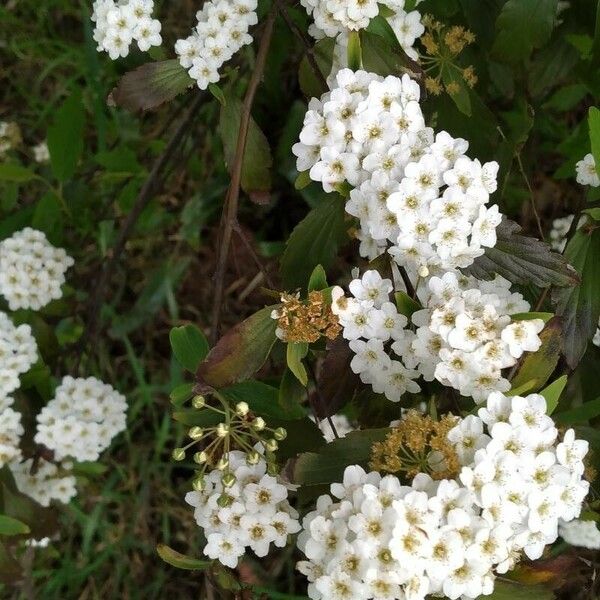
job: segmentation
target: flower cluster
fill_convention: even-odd
[[[576,181],[582,185],[588,185],[592,187],[596,187],[600,186],[600,178],[593,155],[589,153],[580,161],[576,165]]]
[[[126,57],[129,53],[132,42],[136,41],[140,51],[147,51],[153,46],[159,46],[162,42],[160,21],[152,18],[154,7],[154,0],[94,0],[92,20],[95,24],[94,39],[98,44],[98,51],[103,51],[108,53],[111,59],[115,60],[120,57]]]
[[[281,548],[287,544],[288,536],[300,530],[297,513],[287,501],[289,487],[280,482],[277,478],[267,474],[267,464],[260,455],[258,460],[249,462],[245,453],[233,450],[226,457],[231,470],[230,477],[224,480],[220,472],[215,470],[208,474],[201,489],[190,492],[186,495],[186,502],[193,506],[196,522],[203,528],[208,543],[204,549],[204,554],[232,568],[236,567],[239,559],[248,547],[259,557],[267,556],[271,544]]]
[[[347,57],[348,35],[350,31],[355,31],[366,28],[371,20],[380,13],[380,8],[375,0],[340,2],[336,0],[301,0],[301,4],[312,17],[314,21],[309,28],[309,32],[314,38],[319,39],[326,37],[336,38],[336,45],[334,53],[334,73],[347,65]],[[416,41],[425,30],[418,11],[405,11],[405,0],[388,0],[378,3],[394,13],[384,17],[397,37],[399,43],[408,56],[415,60],[418,56],[413,47]]]
[[[36,343],[29,325],[24,324],[16,327],[6,313],[0,311],[0,403],[3,403],[9,394],[18,389],[20,385],[19,376],[27,372],[37,360],[38,356]]]
[[[196,81],[199,89],[205,89],[212,83],[216,83],[220,78],[219,70],[222,65],[229,60],[244,46],[252,43],[252,37],[249,33],[249,28],[257,23],[258,19],[256,12],[257,6],[257,0],[209,0],[203,4],[202,8],[196,15],[198,23],[192,35],[187,38],[178,40],[175,46],[175,50],[179,57],[180,64],[188,71],[190,76]]]
[[[34,439],[36,443],[42,444],[53,451],[58,461],[68,457],[80,461],[94,461],[98,459],[101,452],[108,448],[114,436],[126,428],[126,399],[109,385],[104,383],[93,377],[85,379],[66,376],[56,390],[55,396],[41,411],[37,416],[37,432]]]
[[[544,323],[538,319],[515,321],[510,315],[529,311],[530,306],[519,293],[510,293],[510,283],[501,277],[487,282],[449,272],[442,277],[432,277],[428,283],[428,290],[421,294],[426,308],[413,313],[411,318],[414,330],[407,328],[408,320],[388,298],[394,287],[391,280],[382,278],[377,271],[370,270],[350,283],[351,297],[346,297],[340,287],[334,288],[332,309],[339,319],[343,333],[355,355],[351,363],[352,370],[360,376],[362,381],[392,401],[398,401],[406,391],[416,393],[421,389],[415,380],[422,376],[427,381],[435,380],[458,390],[465,396],[471,396],[478,402],[485,400],[491,391],[507,391],[511,386],[502,374],[503,369],[513,366],[525,351],[536,351],[541,345],[539,335]]]
[[[498,393],[491,395],[487,406],[479,411],[479,417],[470,416],[462,420],[448,433],[463,466],[459,478],[436,481],[425,473],[419,473],[409,486],[402,485],[397,476],[366,472],[359,466],[347,466],[342,483],[331,484],[331,495],[318,498],[316,509],[305,517],[298,544],[308,560],[299,563],[298,568],[309,580],[308,595],[314,599],[364,599],[377,598],[422,600],[428,595],[472,599],[493,593],[495,573],[506,573],[524,553],[533,560],[540,557],[544,547],[558,539],[559,520],[570,521],[578,515],[590,485],[581,478],[588,443],[575,439],[572,429],[557,444],[558,432],[547,415],[544,398],[536,395],[508,398]]]
[[[323,292],[315,290],[309,293],[308,298],[304,301],[300,299],[299,293],[295,294],[282,293],[281,298],[282,305],[273,311],[271,317],[279,322],[276,332],[279,339],[286,342],[297,343],[312,343],[324,336],[330,339],[335,339],[341,330],[336,316],[332,313],[330,305],[326,302]]]
[[[65,283],[65,271],[75,263],[62,248],[56,248],[50,244],[43,232],[27,227],[0,242],[0,294],[5,297],[11,310],[26,309],[39,310],[53,300],[61,298],[62,294],[61,286]]]
[[[49,506],[52,501],[56,501],[66,504],[77,494],[75,477],[69,473],[69,463],[65,463],[60,467],[43,459],[39,459],[35,465],[31,458],[21,463],[13,462],[10,466],[17,488],[43,506]]]
[[[564,541],[573,546],[581,547],[593,550],[600,550],[600,531],[594,521],[589,521],[576,519],[570,522],[562,522],[559,526],[559,535]]]
[[[469,143],[441,131],[435,138],[433,130],[426,127],[419,103],[420,87],[405,74],[402,79],[392,76],[384,78],[367,72],[344,69],[337,74],[335,88],[320,99],[311,99],[298,143],[293,146],[299,172],[310,170],[310,179],[321,182],[325,191],[343,190],[343,186],[353,186],[345,210],[360,220],[361,255],[372,259],[388,250],[399,265],[406,267],[411,275],[419,273],[423,276],[469,266],[488,247],[496,245],[496,228],[502,219],[497,206],[487,207],[491,193],[496,190],[497,162],[482,164],[465,156]]]
[[[38,144],[32,148],[34,154],[34,158],[36,162],[42,164],[50,162],[50,153],[48,145],[46,141],[43,141]]]
[[[21,456],[20,443],[21,438],[24,433],[24,429],[21,423],[21,414],[11,408],[14,401],[11,397],[0,398],[0,468],[14,460],[18,460]]]

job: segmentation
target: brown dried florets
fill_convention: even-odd
[[[370,465],[372,469],[392,473],[404,473],[409,479],[422,472],[429,473],[433,479],[437,480],[454,477],[458,474],[460,467],[459,459],[453,445],[447,440],[447,434],[456,424],[457,418],[452,415],[446,415],[439,421],[433,420],[430,416],[424,415],[415,410],[410,410],[394,429],[387,435],[385,440],[374,444],[372,449]]]
[[[341,331],[337,316],[331,311],[331,306],[326,300],[322,291],[311,291],[306,300],[301,300],[298,294],[283,293],[281,297],[282,306],[273,313],[278,322],[279,336],[287,342],[296,343],[312,343],[324,336],[330,339],[335,339]]]

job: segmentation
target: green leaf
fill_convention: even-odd
[[[310,452],[301,455],[293,465],[292,480],[295,484],[306,486],[326,484],[342,481],[344,470],[349,465],[359,465],[367,469],[371,454],[371,449],[374,442],[382,441],[391,430],[386,428],[353,432],[324,446],[318,453]]]
[[[556,413],[554,416],[555,421],[560,424],[569,425],[585,423],[590,420],[600,416],[600,397],[592,401],[586,402],[577,407],[564,412]]]
[[[238,383],[219,391],[233,406],[242,401],[247,403],[252,411],[266,419],[294,420],[305,416],[304,410],[300,412],[289,410],[285,407],[282,407],[279,401],[279,389],[259,381],[251,380]]]
[[[306,397],[307,391],[306,389],[289,369],[286,369],[282,377],[279,389],[278,398],[278,402],[284,413],[290,415],[290,418],[300,418],[306,415],[306,410],[301,404],[302,400]]]
[[[200,385],[219,389],[250,378],[263,366],[276,340],[275,332],[277,323],[271,316],[274,307],[266,307],[253,315],[227,332],[211,350],[205,360],[199,366],[197,372],[197,380]]]
[[[5,181],[17,183],[26,183],[39,177],[32,171],[19,165],[7,163],[0,164],[0,181]]]
[[[401,49],[397,36],[387,20],[382,14],[382,5],[380,5],[380,12],[376,17],[372,18],[366,30],[383,38],[392,48]]]
[[[273,162],[270,147],[267,139],[252,117],[249,126],[243,160],[241,186],[244,191],[250,195],[268,192],[271,188],[271,169]],[[243,106],[241,101],[233,95],[227,95],[226,104],[222,106],[219,125],[219,132],[224,146],[225,160],[230,170],[233,166],[236,150]]]
[[[527,59],[534,48],[539,48],[548,41],[555,25],[558,0],[508,0],[503,7],[496,21],[496,27],[497,35],[491,52],[496,58],[505,62],[515,63]]]
[[[63,221],[62,207],[59,198],[52,192],[48,192],[37,202],[31,224],[33,228],[44,232],[47,236],[50,242],[58,244],[62,235]]]
[[[281,263],[281,273],[284,285],[289,289],[299,288],[305,286],[314,268],[320,264],[326,269],[330,266],[340,245],[347,239],[345,220],[345,204],[343,198],[335,195],[330,195],[321,200],[319,205],[308,213],[306,217],[296,226],[289,238]]]
[[[348,66],[351,70],[356,71],[360,70],[362,67],[362,53],[360,36],[358,31],[354,30],[351,30],[348,35],[347,60]]]
[[[577,270],[581,277],[581,284],[572,288],[555,290],[553,296],[556,303],[556,313],[563,318],[563,333],[564,355],[570,367],[574,369],[581,359],[597,328],[600,312],[600,295],[598,291],[598,282],[600,282],[600,227],[585,225],[576,231],[566,248],[565,255],[569,261]]]
[[[59,181],[64,182],[72,178],[75,172],[84,148],[84,137],[85,115],[81,94],[78,90],[67,98],[60,108],[56,112],[53,124],[48,128],[47,140],[51,161],[52,170],[55,176]]]
[[[309,280],[308,287],[308,292],[315,291],[320,291],[326,289],[328,286],[326,273],[323,267],[319,263],[315,268],[312,273]]]
[[[171,403],[178,407],[182,406],[182,405],[194,395],[194,383],[183,383],[171,391],[170,395],[170,399]]]
[[[30,533],[30,529],[28,525],[14,518],[4,515],[0,515],[0,535],[9,536],[21,535],[25,535]]]
[[[205,561],[196,559],[182,554],[163,544],[159,544],[157,547],[157,552],[163,561],[180,569],[196,571],[197,570],[205,570],[211,566],[212,561]]]
[[[496,579],[493,594],[484,596],[479,600],[554,600],[554,594],[552,590],[542,585],[524,585],[519,583],[500,580]]]
[[[553,313],[545,312],[529,312],[525,313],[517,313],[510,316],[513,321],[522,321],[539,319],[546,323],[555,316]]]
[[[205,359],[209,351],[209,344],[207,338],[199,328],[191,324],[178,327],[171,329],[169,337],[173,353],[180,364],[188,371],[195,373],[201,361]]]
[[[208,89],[213,96],[217,99],[222,106],[225,106],[227,103],[227,101],[223,91],[217,84],[212,83],[208,85]]]
[[[391,44],[382,36],[367,30],[361,30],[362,56],[363,68],[368,71],[375,72],[382,76],[393,75],[400,76],[404,73],[409,73],[414,80],[423,81],[423,71],[419,63],[411,59],[397,43]]]
[[[124,108],[133,112],[153,109],[183,93],[195,83],[189,75],[186,69],[182,67],[177,59],[163,61],[147,63],[124,75],[109,96],[109,103]]]
[[[450,97],[457,107],[460,112],[467,116],[471,116],[472,112],[469,90],[459,70],[450,65],[442,71],[442,79]]]
[[[544,288],[552,285],[560,287],[574,286],[580,281],[577,272],[562,255],[551,250],[547,244],[534,238],[528,237],[522,234],[520,225],[510,220],[504,218],[497,228],[497,243],[495,247],[485,249],[485,254],[475,259],[474,263],[462,271],[479,279],[488,280],[493,279],[497,273],[515,284],[534,285]]]
[[[595,107],[590,107],[588,115],[588,122],[591,146],[592,153],[595,163],[600,170],[600,110]]]
[[[410,320],[414,312],[421,310],[423,308],[420,303],[413,299],[406,293],[402,291],[399,291],[394,294],[396,306],[399,312],[405,316]]]
[[[554,318],[546,324],[539,336],[542,342],[540,349],[532,353],[526,353],[512,381],[513,388],[518,388],[529,382],[533,382],[528,391],[537,391],[546,383],[556,368],[560,357],[562,337],[562,325],[560,319]]]
[[[327,91],[320,77],[316,75],[306,55],[301,61],[298,74],[300,87],[304,95],[308,98],[319,97]],[[315,61],[318,66],[321,73],[324,79],[331,72],[333,60],[333,54],[335,43],[335,38],[326,37],[317,42],[312,50]]]
[[[303,386],[307,386],[308,380],[307,372],[302,360],[308,353],[308,343],[287,343],[287,365],[288,367]]]
[[[600,221],[600,207],[595,208],[586,209],[580,212],[587,215],[593,219],[595,221]]]
[[[568,379],[566,375],[563,375],[555,381],[539,392],[546,399],[547,405],[547,414],[551,416],[557,407],[560,397],[566,386]]]
[[[294,185],[295,189],[299,191],[307,187],[311,182],[310,174],[309,171],[304,171],[299,173],[295,181]]]

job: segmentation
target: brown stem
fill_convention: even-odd
[[[289,14],[286,6],[281,4],[280,11],[281,15],[287,25],[292,32],[302,43],[305,49],[307,59],[315,75],[319,80],[326,91],[329,87],[327,81],[318,64],[314,50],[314,45],[312,42],[304,33],[293,20]]]
[[[221,222],[223,228],[220,243],[217,260],[217,265],[214,278],[215,284],[211,322],[211,340],[213,344],[217,341],[224,293],[224,279],[233,232],[236,225],[244,156],[251,117],[251,112],[256,92],[262,78],[272,37],[274,23],[278,8],[277,0],[273,5],[267,18],[257,54],[255,69],[252,74],[244,100],[241,113],[238,137],[234,159],[231,172],[231,181],[224,204]]]
[[[204,98],[204,94],[198,94],[194,99],[187,113],[171,138],[165,149],[155,162],[149,175],[139,193],[133,207],[122,224],[110,258],[101,273],[95,291],[89,304],[87,318],[87,327],[78,345],[80,353],[88,342],[92,344],[98,332],[100,321],[100,312],[106,296],[108,286],[111,280],[113,272],[118,264],[127,242],[134,229],[136,222],[163,182],[161,177],[165,169],[173,158],[183,138],[187,132]]]

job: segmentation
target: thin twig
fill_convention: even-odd
[[[267,18],[257,54],[255,68],[252,74],[244,100],[241,113],[238,137],[231,175],[231,182],[225,199],[221,221],[223,229],[217,259],[217,265],[214,278],[215,285],[211,323],[211,338],[213,345],[218,338],[224,290],[224,280],[233,232],[236,225],[244,156],[251,117],[251,111],[256,93],[264,72],[267,56],[273,33],[273,27],[278,8],[277,0],[273,5]]]
[[[234,228],[236,232],[245,246],[256,265],[263,275],[265,280],[267,284],[270,288],[274,288],[275,286],[271,278],[262,262],[256,252],[251,243],[247,238],[244,233],[239,226],[235,225]]]
[[[399,270],[400,274],[407,291],[407,293],[412,299],[416,299],[416,291],[411,281],[405,268],[400,265]]]
[[[525,171],[522,161],[520,153],[517,153],[516,156],[517,161],[522,176],[525,182],[529,192],[531,204],[536,222],[540,239],[544,241],[545,239],[540,217],[538,212],[533,190],[530,183]]]
[[[92,343],[98,331],[100,322],[100,312],[106,296],[108,286],[111,280],[113,272],[118,264],[127,242],[134,229],[136,222],[163,182],[161,177],[165,169],[174,157],[183,138],[187,132],[204,98],[204,94],[198,94],[194,99],[187,113],[171,138],[165,149],[155,162],[149,175],[139,193],[133,207],[122,224],[116,241],[112,250],[112,255],[104,267],[89,305],[86,330],[77,346],[82,350],[88,342]]]
[[[292,32],[302,43],[305,49],[307,59],[316,77],[318,78],[324,89],[328,89],[327,81],[318,64],[314,50],[313,42],[309,39],[293,20],[289,14],[286,6],[282,4],[280,8],[281,15],[287,25]]]

